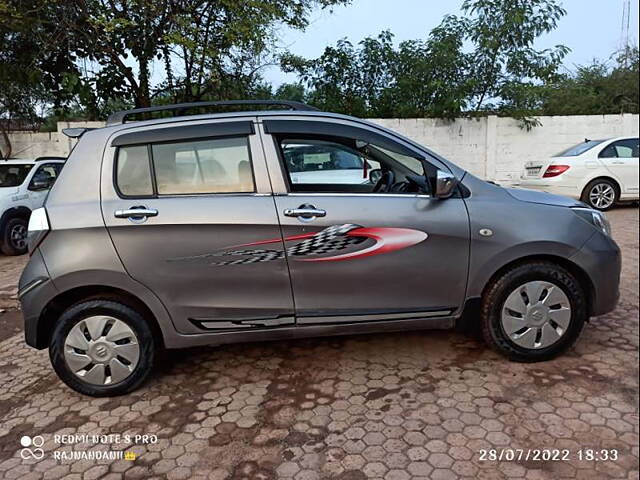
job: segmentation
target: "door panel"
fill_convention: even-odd
[[[600,154],[600,159],[609,171],[621,182],[622,194],[633,195],[637,195],[639,190],[639,183],[638,139],[628,139],[617,141],[606,147]]]
[[[253,256],[226,255],[239,245],[251,243],[266,238],[281,239],[272,198],[267,196],[243,196],[212,198],[162,198],[133,203],[129,201],[105,202],[104,213],[113,241],[126,269],[131,276],[155,292],[169,310],[173,320],[181,324],[181,330],[191,331],[188,318],[198,322],[213,321],[242,321],[293,315],[290,286],[284,257],[270,262],[253,262]],[[139,205],[158,210],[158,215],[141,224],[135,224],[128,220],[113,217],[116,209]],[[272,249],[282,251],[281,242]]]
[[[297,315],[299,323],[314,323],[313,316],[320,323],[326,321],[323,316],[369,314],[399,312],[435,312],[445,314],[460,307],[463,303],[466,285],[469,249],[469,229],[467,215],[462,199],[437,200],[425,197],[395,195],[315,195],[294,194],[275,197],[287,250]],[[325,211],[326,216],[308,220],[286,216],[285,211],[302,206],[312,206]]]
[[[449,169],[444,163],[401,139],[392,136],[374,126],[336,119],[285,122],[278,118],[266,118],[259,127],[278,214],[282,228],[294,296],[298,324],[350,323],[361,321],[424,319],[447,315],[462,306],[465,295],[469,255],[469,222],[463,198],[435,200],[426,193],[398,193],[395,187],[436,168]],[[357,168],[358,180],[351,174],[349,182],[332,183],[332,174],[345,167]],[[311,183],[295,183],[289,176],[298,171],[305,172]],[[389,170],[393,170],[394,186],[381,192],[379,182],[389,179]],[[361,159],[348,158],[354,154]]]
[[[154,291],[167,308],[178,331],[192,334],[206,330],[241,330],[293,324],[293,304],[288,271],[283,252],[280,229],[266,173],[263,153],[256,135],[249,135],[250,159],[240,158],[228,164],[229,145],[222,143],[226,153],[210,153],[216,148],[198,144],[197,155],[191,155],[188,148],[172,148],[154,145],[148,149],[154,160],[153,165],[160,182],[152,182],[155,191],[171,191],[171,195],[140,196],[149,186],[146,182],[123,182],[122,188],[129,192],[137,192],[138,198],[121,198],[110,182],[103,182],[103,215],[115,246],[128,273],[135,279]],[[243,246],[266,238],[274,240],[268,249],[272,255],[268,262],[264,259],[268,254],[257,249],[247,253]],[[114,170],[113,159],[105,159],[102,178],[111,178],[111,172],[125,170],[120,165]],[[152,215],[145,218],[118,211],[144,206]],[[202,192],[213,190],[256,190],[243,193],[204,193],[180,195],[176,191]],[[146,174],[143,162],[141,168],[131,169],[131,176]],[[132,160],[145,157],[138,151],[130,156]],[[107,153],[113,158],[117,152],[113,149]]]

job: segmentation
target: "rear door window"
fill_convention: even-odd
[[[153,166],[155,171],[158,193],[162,195],[177,194],[249,193],[255,191],[254,182],[250,161],[248,139],[243,138],[227,138],[152,145]]]
[[[620,140],[613,143],[606,147],[600,154],[600,158],[638,158],[639,143],[639,139],[626,139],[624,140]]]
[[[116,173],[116,181],[119,192],[122,196],[131,197],[148,197],[154,194],[151,175],[150,160],[147,145],[140,146],[129,146],[120,148],[118,154]]]
[[[127,197],[145,197],[159,195],[215,194],[222,193],[254,193],[255,186],[247,137],[233,137],[202,140],[192,140],[181,142],[159,143],[147,145],[125,146],[119,148],[116,171],[116,184],[121,195]]]

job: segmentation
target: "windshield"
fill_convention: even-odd
[[[0,187],[16,187],[22,184],[33,166],[32,164],[16,164],[4,165],[0,164]]]
[[[605,140],[588,140],[561,152],[554,157],[578,156],[596,146],[602,143]]]

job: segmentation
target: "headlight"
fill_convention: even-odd
[[[586,221],[590,223],[603,232],[606,236],[611,236],[611,227],[609,222],[606,216],[603,212],[593,209],[587,208],[572,208],[573,211],[579,216]]]

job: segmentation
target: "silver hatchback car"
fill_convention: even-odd
[[[34,211],[29,222],[30,260],[18,284],[28,344],[39,349],[49,348],[52,365],[61,379],[76,391],[93,396],[121,395],[138,387],[149,375],[159,350],[260,340],[451,327],[462,320],[477,325],[488,345],[513,360],[529,362],[549,359],[573,345],[589,317],[610,312],[617,303],[621,253],[612,238],[605,215],[577,201],[540,192],[505,188],[479,179],[422,146],[378,125],[343,115],[320,112],[297,102],[235,102],[184,104],[120,112],[111,116],[105,129],[67,131],[70,136],[81,137],[42,208]],[[229,105],[255,110],[253,103],[272,104],[285,109],[184,115],[189,112]]]

